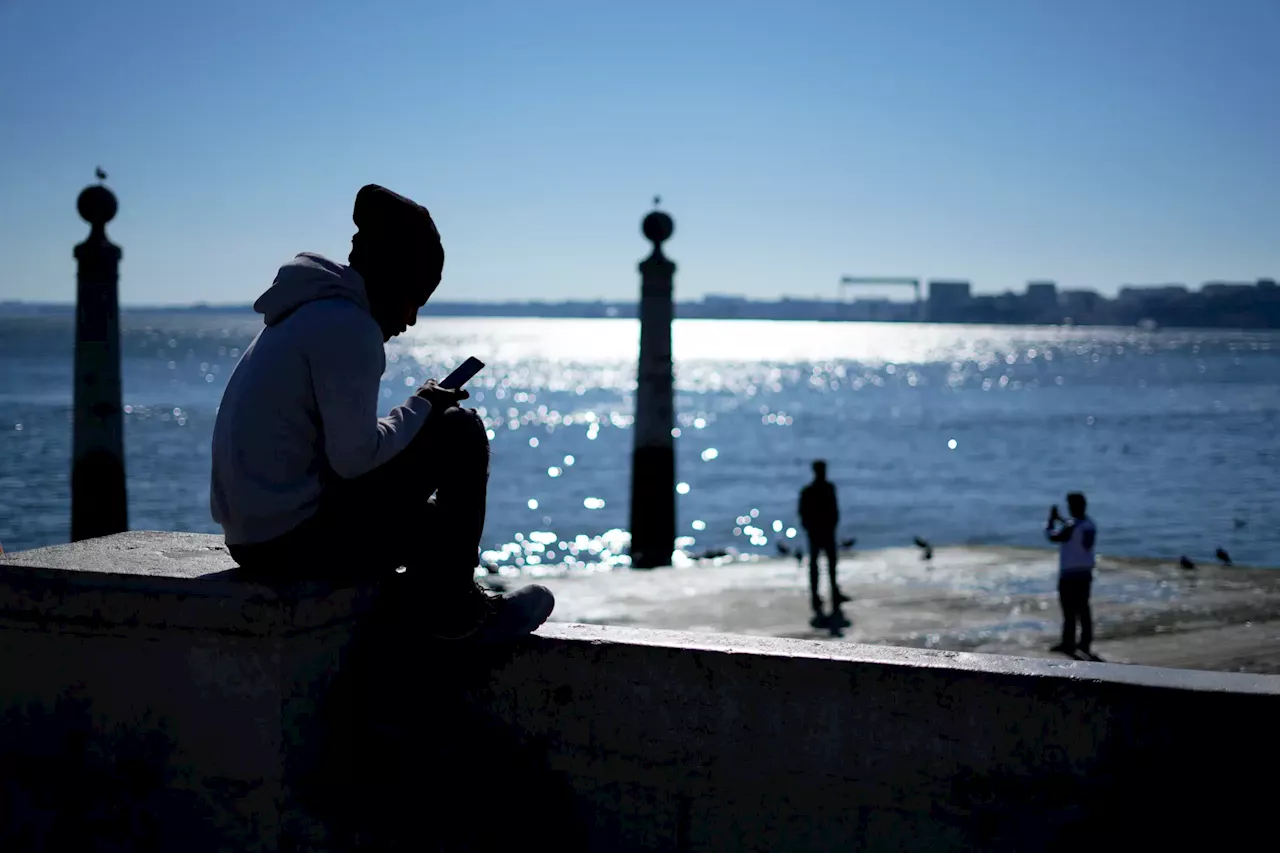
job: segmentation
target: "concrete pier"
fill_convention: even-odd
[[[380,773],[355,776],[357,784],[398,790],[395,810],[414,849],[440,849],[443,835],[472,842],[444,849],[509,849],[546,842],[559,851],[999,850],[1245,848],[1270,835],[1273,793],[1265,775],[1280,757],[1273,726],[1280,710],[1280,676],[1178,670],[800,640],[553,624],[520,645],[479,659],[423,645],[415,622],[407,653],[373,676],[370,703],[407,709],[414,722],[406,739],[364,747]],[[372,588],[339,588],[317,583],[271,588],[238,580],[219,536],[136,532],[0,557],[0,810],[0,850],[337,851],[328,811],[308,804],[306,779],[323,779],[321,710],[350,661],[346,651],[368,614]],[[605,578],[658,582],[674,572]]]
[[[71,540],[75,541],[122,532],[128,528],[125,472],[118,297],[118,267],[123,251],[109,240],[104,228],[117,212],[116,197],[101,183],[82,190],[77,202],[78,212],[92,228],[86,240],[74,248],[78,266],[74,374]]]
[[[811,628],[806,567],[793,559],[705,560],[658,574],[569,572],[536,578],[554,592],[557,603],[554,620],[646,628],[824,640],[834,644],[869,644],[1068,660],[1049,649],[1060,640],[1061,612],[1056,592],[1057,556],[1053,550],[989,546],[936,547],[932,561],[922,561],[915,547],[843,553],[840,563],[841,587],[853,600],[842,608],[850,624],[836,637],[828,630]],[[1093,586],[1094,650],[1110,662],[1233,672],[1280,673],[1280,570],[1203,565],[1193,573],[1180,569],[1175,560],[1101,557]]]
[[[676,483],[673,429],[675,424],[671,332],[673,313],[673,278],[676,265],[664,256],[661,244],[673,235],[674,222],[666,213],[656,210],[644,218],[642,232],[653,244],[653,251],[639,266],[642,279],[640,310],[641,334],[636,401],[630,520],[632,567],[644,569],[670,565],[676,533]]]

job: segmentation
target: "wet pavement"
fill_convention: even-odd
[[[558,598],[554,621],[833,640],[1039,657],[1056,657],[1048,648],[1057,641],[1061,624],[1056,589],[1056,554],[1050,550],[1000,547],[937,548],[928,562],[913,547],[844,554],[840,564],[840,586],[854,600],[842,609],[850,625],[837,634],[809,627],[807,567],[792,559],[750,560],[723,558],[652,571],[556,572],[534,579],[549,586]],[[1094,651],[1108,661],[1225,671],[1280,672],[1280,570],[1203,566],[1189,572],[1168,561],[1103,558],[1096,573],[1092,598],[1095,628]],[[828,598],[824,566],[822,593]]]

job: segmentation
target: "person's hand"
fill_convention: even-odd
[[[449,389],[442,386],[434,379],[429,379],[420,386],[414,394],[425,399],[431,404],[433,413],[441,413],[450,407],[457,406],[463,400],[467,399],[470,393],[463,389]]]
[[[1049,524],[1051,525],[1055,522],[1061,519],[1056,503],[1051,508],[1049,515]]]

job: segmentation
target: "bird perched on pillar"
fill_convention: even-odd
[[[108,177],[104,170],[100,166],[95,169],[95,175],[99,181],[105,181]]]

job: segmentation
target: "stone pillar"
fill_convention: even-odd
[[[652,254],[639,264],[642,281],[639,314],[641,326],[638,380],[636,399],[630,521],[632,567],[644,569],[670,565],[676,531],[673,378],[671,336],[673,313],[673,276],[677,266],[663,255],[661,244],[673,235],[674,221],[665,213],[655,210],[643,219],[643,235],[654,244]]]
[[[91,225],[90,235],[73,251],[78,264],[74,371],[72,503],[71,540],[75,541],[123,532],[128,529],[123,442],[121,360],[119,339],[118,266],[123,252],[106,237],[105,226],[117,213],[117,200],[110,190],[98,183],[83,190],[76,203],[80,216]]]

